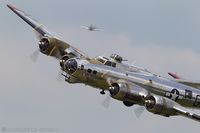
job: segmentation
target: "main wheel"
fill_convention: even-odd
[[[134,103],[127,101],[123,101],[123,104],[128,107],[130,107],[134,105]]]

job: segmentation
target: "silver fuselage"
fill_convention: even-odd
[[[133,72],[127,71],[123,69],[117,68],[112,67],[99,64],[92,64],[87,61],[76,59],[78,63],[78,69],[72,74],[71,75],[76,78],[82,83],[89,85],[93,87],[101,89],[108,90],[109,86],[108,80],[111,78],[113,80],[121,79],[134,84],[140,86],[144,88],[150,93],[154,93],[154,94],[166,97],[175,101],[181,105],[187,107],[196,108],[200,108],[200,90],[189,86],[184,85],[175,81],[159,76],[158,76],[146,71],[137,71]],[[93,71],[98,72],[94,75],[92,72],[95,72]],[[88,70],[92,70],[91,71],[91,73],[88,73]],[[81,65],[85,67],[81,69]],[[142,92],[144,90],[140,90],[142,94]]]

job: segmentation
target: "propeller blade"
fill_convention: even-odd
[[[107,109],[108,108],[109,108],[111,100],[111,98],[108,94],[102,103],[102,106]]]
[[[34,62],[36,62],[38,58],[40,52],[39,49],[35,51],[31,54],[30,59]]]
[[[40,34],[40,33],[35,30],[33,30],[34,34],[35,34],[37,39],[40,40],[44,37],[44,36]]]
[[[137,118],[139,118],[141,116],[145,109],[143,106],[139,106],[134,108],[134,112]]]
[[[56,81],[60,81],[58,82],[63,81],[65,80],[65,77],[63,75],[63,71],[61,69],[58,73],[57,78],[56,76]]]

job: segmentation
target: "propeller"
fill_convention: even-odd
[[[33,52],[30,56],[30,59],[34,62],[36,62],[39,56],[40,50],[39,48]],[[35,30],[33,30],[34,34],[35,34],[37,39],[40,41],[44,36],[37,31]]]
[[[61,69],[58,73],[57,78],[56,76],[56,81],[61,82],[59,81],[64,81],[65,79],[64,75],[62,70]]]
[[[134,112],[137,118],[139,118],[143,113],[145,109],[143,106],[138,106],[134,108]]]
[[[107,95],[105,99],[104,99],[102,103],[101,103],[104,108],[108,109],[110,105],[111,99],[110,95]]]
[[[33,52],[30,56],[30,59],[34,62],[36,62],[39,56],[40,50],[39,48]],[[43,36],[35,30],[32,31],[35,33],[37,39],[40,40],[44,37]]]
[[[134,113],[138,119],[141,115],[142,115],[145,109],[144,106],[141,106],[139,105],[134,108]],[[111,96],[109,95],[107,95],[105,99],[104,99],[102,103],[101,103],[104,108],[108,109],[110,105],[111,100]],[[108,91],[113,91],[111,89]]]
[[[37,39],[40,40],[44,37],[44,36],[37,31],[35,30],[33,30],[34,34],[35,34]]]
[[[134,113],[137,118],[141,118],[140,117],[143,113],[145,109],[143,106],[136,106],[134,109]],[[108,109],[110,105],[111,101],[111,99],[110,95],[107,95],[105,99],[104,99],[102,103],[101,103],[104,108]]]
[[[33,52],[30,56],[30,59],[34,62],[36,62],[40,53],[40,50],[38,48],[37,50]]]

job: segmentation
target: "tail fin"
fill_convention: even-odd
[[[175,73],[168,72],[170,73],[167,73],[175,79],[183,79],[183,78],[179,76]]]

